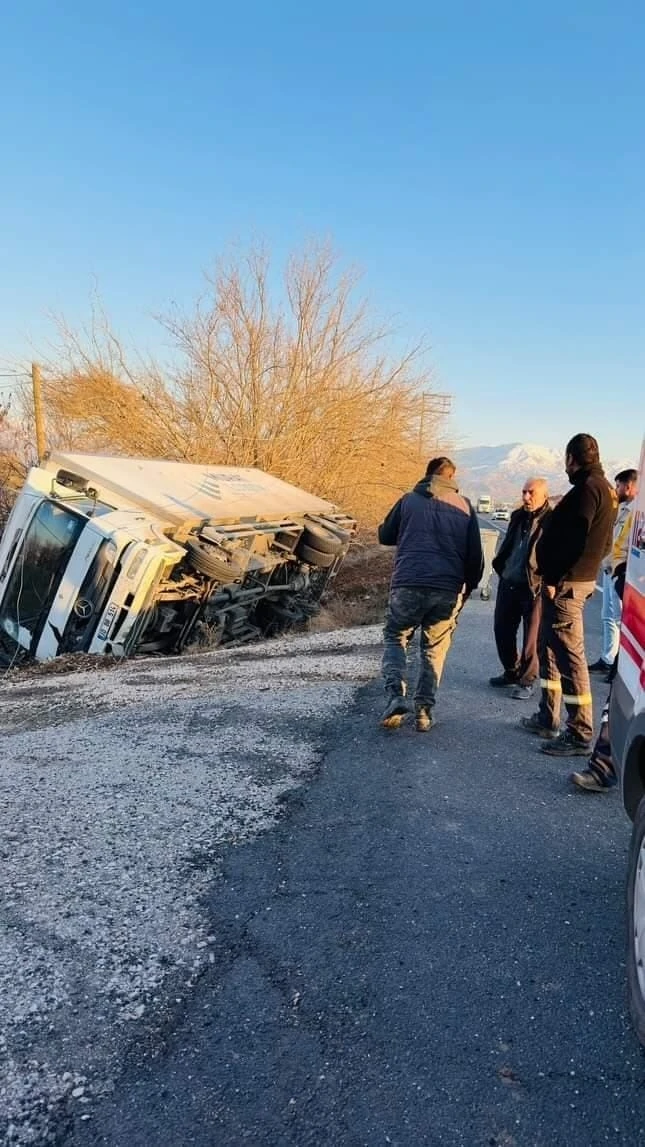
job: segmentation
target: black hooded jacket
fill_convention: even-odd
[[[602,466],[598,463],[576,471],[571,478],[572,488],[555,507],[536,548],[537,566],[545,584],[554,586],[563,581],[590,582],[595,580],[601,561],[611,549],[616,509]]]
[[[469,501],[460,495],[454,482],[436,476],[418,482],[412,491],[403,495],[388,514],[378,530],[379,543],[397,547],[391,588],[406,587],[426,587],[444,590],[458,594],[464,586],[469,593],[479,584],[483,570],[483,555],[478,520]]]

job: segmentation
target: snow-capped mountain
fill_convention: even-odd
[[[529,477],[545,477],[548,481],[551,494],[563,494],[569,489],[569,483],[564,468],[564,460],[561,452],[535,443],[513,443],[496,446],[481,446],[455,451],[455,461],[458,468],[457,479],[460,489],[474,500],[482,494],[489,494],[496,500],[517,501],[524,481]],[[610,481],[619,469],[636,464],[632,461],[610,462],[602,461]]]

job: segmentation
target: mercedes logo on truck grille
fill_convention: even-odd
[[[86,620],[92,615],[92,604],[85,599],[78,598],[74,606],[74,612],[79,619]]]

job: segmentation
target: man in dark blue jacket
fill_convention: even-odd
[[[378,530],[379,543],[397,547],[384,632],[383,674],[388,701],[380,723],[387,728],[398,728],[411,710],[407,701],[407,650],[414,632],[420,627],[420,671],[414,698],[417,731],[426,731],[431,728],[436,695],[460,606],[480,582],[484,563],[478,520],[468,500],[460,496],[454,478],[456,467],[447,457],[437,457],[428,463],[425,477],[396,503]]]

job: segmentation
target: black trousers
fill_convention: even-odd
[[[593,594],[595,582],[560,582],[552,600],[543,593],[542,614],[539,642],[541,682],[542,693],[539,708],[540,722],[547,728],[559,730],[562,701],[567,709],[567,731],[582,742],[591,742],[593,734],[592,696],[585,649],[583,612],[585,603]]]
[[[535,597],[529,587],[513,587],[501,577],[498,584],[494,620],[494,634],[498,655],[505,672],[510,676],[515,676],[519,684],[528,685],[535,681],[539,675],[538,638],[542,609],[541,595]],[[518,652],[518,635],[521,626],[522,632],[522,645]]]

